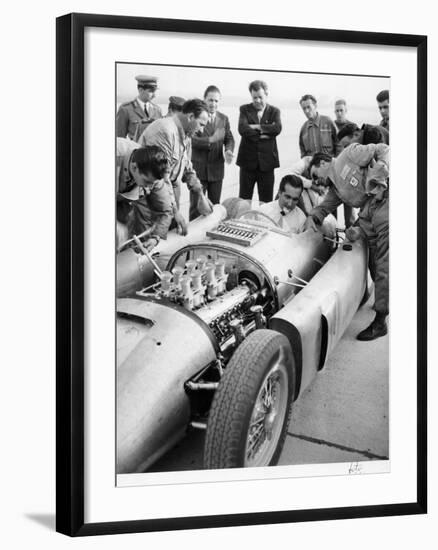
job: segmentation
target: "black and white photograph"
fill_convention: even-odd
[[[74,536],[314,521],[425,513],[425,352],[425,131],[425,37],[290,27],[82,14],[58,18],[57,99],[59,146],[57,153],[57,317],[59,324],[57,347],[57,531]]]
[[[438,142],[433,122],[438,116],[438,33],[431,2],[394,3],[313,0],[310,4],[273,0],[263,3],[201,0],[156,2],[77,0],[6,3],[2,33],[3,210],[2,330],[2,547],[95,550],[287,549],[362,550],[433,548],[438,518],[437,428],[438,404],[431,389],[438,385],[435,305],[438,301],[434,208],[438,200],[433,161]]]
[[[383,75],[300,72],[234,68],[117,62],[115,100],[116,170],[116,333],[117,361],[116,388],[116,466],[118,486],[160,483],[162,472],[178,472],[253,468],[254,476],[264,478],[267,467],[294,466],[287,475],[337,475],[390,471],[389,408],[389,285],[390,77]]]

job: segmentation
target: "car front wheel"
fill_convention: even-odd
[[[257,467],[275,465],[278,461],[284,442],[288,427],[295,384],[295,370],[292,352],[289,342],[284,335],[268,329],[261,329],[253,332],[241,343],[228,364],[212,402],[208,421],[204,454],[204,467],[209,469],[239,467]]]

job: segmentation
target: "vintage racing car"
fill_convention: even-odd
[[[284,442],[293,403],[323,367],[329,354],[344,332],[367,292],[367,250],[364,241],[334,243],[321,232],[308,231],[290,236],[266,216],[254,210],[236,212],[235,201],[225,206],[217,205],[212,215],[191,223],[189,237],[176,237],[163,245],[161,253],[152,256],[144,250],[127,249],[118,256],[117,343],[117,473],[143,472],[191,429],[205,429],[204,467],[208,469],[276,465]]]

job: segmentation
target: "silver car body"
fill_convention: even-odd
[[[222,262],[228,275],[234,270],[243,280],[234,287],[192,309],[170,300],[163,293],[160,285],[117,300],[117,469],[119,473],[142,472],[152,464],[184,435],[192,417],[193,407],[186,385],[188,381],[197,379],[198,374],[219,360],[236,344],[237,337],[229,328],[235,320],[247,319],[250,301],[263,303],[268,327],[285,335],[291,343],[297,370],[296,398],[310,383],[349,324],[366,291],[367,283],[367,254],[364,242],[358,241],[331,254],[332,245],[318,232],[309,231],[296,235],[289,235],[274,227],[265,227],[260,231],[262,224],[247,220],[246,225],[263,235],[249,245],[226,232],[233,222],[219,222],[225,231],[223,236],[210,228],[200,242],[187,244],[173,254],[167,265],[169,272],[199,257],[209,256],[209,262]],[[244,333],[255,328],[253,320],[244,324]]]

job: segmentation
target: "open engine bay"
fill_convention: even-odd
[[[220,347],[234,335],[233,341],[240,342],[252,328],[262,328],[266,326],[266,318],[274,313],[275,301],[275,290],[268,276],[256,262],[242,254],[218,245],[209,244],[189,246],[181,250],[170,259],[167,270],[162,272],[160,281],[136,294],[144,297],[148,296],[181,306],[195,314],[207,324],[213,333]]]

